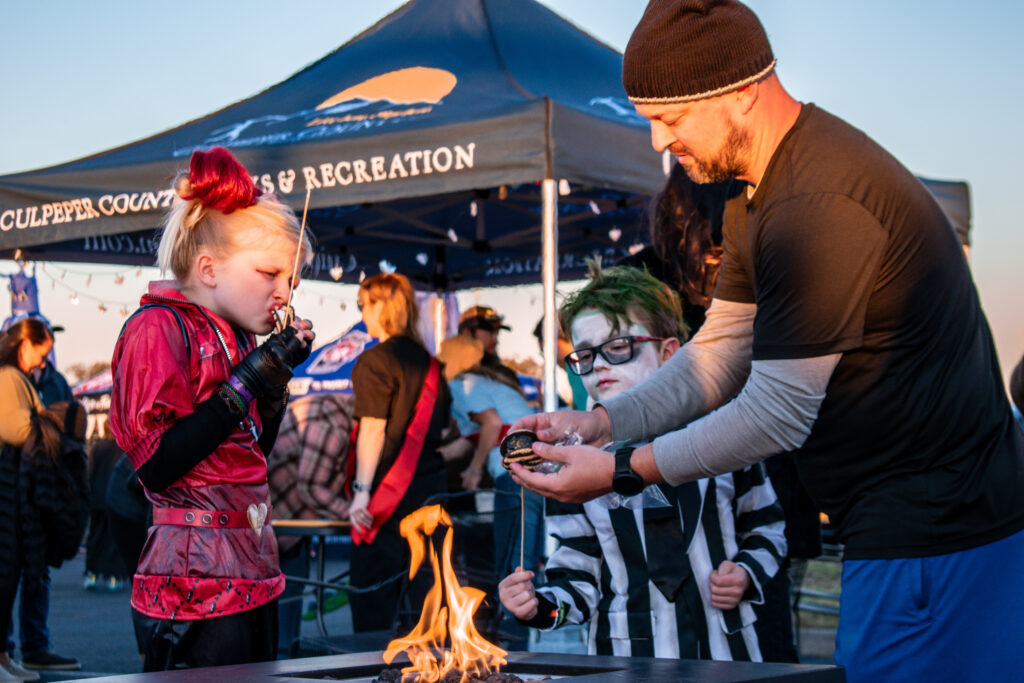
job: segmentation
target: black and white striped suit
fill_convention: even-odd
[[[548,501],[547,529],[560,543],[545,567],[546,584],[538,589],[542,610],[530,624],[543,628],[590,622],[589,651],[594,654],[761,661],[753,624],[755,617],[750,604],[762,602],[762,587],[775,573],[786,550],[783,513],[761,463],[744,470],[674,487],[659,485],[673,503],[672,507],[648,508],[623,506],[612,509],[600,499],[576,506]],[[751,576],[751,587],[738,607],[725,613],[711,606],[709,575],[726,558],[744,567]],[[659,543],[650,549],[657,557],[658,576],[680,577],[671,602],[651,579],[655,562],[648,563],[647,542]],[[665,523],[680,525],[673,542],[665,534]]]

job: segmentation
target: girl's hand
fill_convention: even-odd
[[[349,508],[349,520],[352,525],[357,531],[361,532],[372,527],[373,521],[373,517],[367,508],[370,498],[370,493],[364,490],[356,493],[353,498]]]

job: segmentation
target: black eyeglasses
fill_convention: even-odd
[[[564,357],[569,370],[575,374],[580,376],[588,374],[593,371],[595,359],[598,353],[609,364],[616,365],[628,362],[634,357],[636,345],[645,342],[655,342],[664,341],[664,337],[638,336],[624,336],[609,340],[595,347],[579,348]]]

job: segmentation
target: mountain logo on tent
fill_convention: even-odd
[[[391,124],[433,111],[455,87],[458,78],[450,72],[439,68],[415,66],[379,74],[340,91],[311,108],[287,114],[275,113],[254,117],[217,128],[205,140],[175,149],[174,156],[188,156],[194,148],[222,145],[234,148],[271,144],[278,145],[299,141],[338,136]]]
[[[429,113],[437,105],[442,104],[443,98],[453,90],[457,82],[455,75],[443,69],[418,66],[388,72],[372,77],[339,92],[315,106],[315,111],[321,114],[305,124],[307,128],[318,126],[332,126],[357,123],[367,123],[393,120],[399,118]]]
[[[458,79],[451,72],[441,69],[425,67],[411,67],[378,75],[341,91],[317,106],[315,110],[323,110],[351,100],[379,101],[384,100],[400,105],[404,104],[427,103],[437,104],[454,89]]]

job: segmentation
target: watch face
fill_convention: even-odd
[[[642,478],[633,472],[617,474],[613,480],[613,490],[620,495],[631,496],[639,494],[644,488],[644,483]]]

